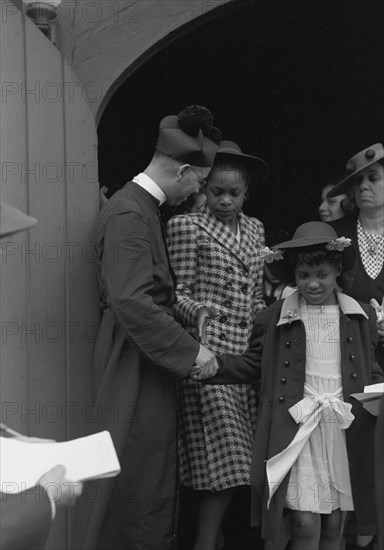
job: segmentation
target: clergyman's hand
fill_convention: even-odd
[[[219,368],[216,358],[213,358],[212,362],[208,365],[201,367],[196,365],[191,369],[190,374],[190,378],[195,381],[199,381],[211,378],[216,375]]]
[[[214,358],[215,357],[214,353],[205,346],[201,344],[200,344],[199,348],[199,352],[195,360],[195,365],[202,367],[207,366],[209,365]]]
[[[219,367],[215,355],[211,351],[204,346],[200,345],[199,353],[195,361],[195,366],[191,370],[189,375],[191,379],[196,380],[202,380],[214,376],[217,372]]]

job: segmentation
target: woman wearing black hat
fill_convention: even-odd
[[[356,299],[368,303],[373,299],[378,312],[383,303],[384,295],[384,149],[382,144],[377,143],[351,157],[346,165],[347,176],[328,193],[329,197],[337,196],[343,193],[352,191],[356,205],[357,213],[331,223],[338,234],[351,238],[357,251],[357,257],[355,265],[352,271],[353,277],[352,285],[346,292]],[[376,353],[379,364],[384,368],[384,326],[378,322],[379,337],[379,343]]]
[[[352,202],[355,206],[356,213],[332,223],[338,234],[350,237],[354,243],[357,253],[357,259],[353,271],[353,284],[346,292],[356,299],[366,302],[372,302],[377,310],[378,318],[384,305],[384,162],[384,150],[382,144],[378,143],[361,151],[348,160],[346,167],[347,175],[334,187],[328,193],[329,198],[337,197],[346,192],[352,195]],[[379,342],[376,352],[376,358],[380,365],[384,368],[384,323],[378,322]],[[373,547],[373,541],[359,535],[356,542],[355,549],[364,548],[369,549]]]
[[[200,212],[173,217],[168,224],[168,244],[171,263],[177,278],[177,302],[174,307],[177,319],[215,353],[240,353],[246,350],[255,314],[264,307],[261,287],[263,262],[259,253],[264,244],[264,228],[259,220],[245,216],[241,211],[248,187],[254,183],[253,173],[259,180],[267,176],[267,165],[261,159],[243,154],[235,142],[221,142],[205,188],[207,203]],[[253,422],[256,411],[256,391],[249,386],[204,387],[192,380],[183,380],[180,385],[179,399],[180,423],[180,475],[182,484],[199,491],[201,495],[199,518],[195,550],[213,550],[222,545],[220,526],[235,487],[248,486],[253,438]]]

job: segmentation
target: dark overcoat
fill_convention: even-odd
[[[45,546],[49,533],[51,525],[51,507],[48,497],[44,490],[39,484],[27,491],[24,491],[17,494],[4,493],[0,493],[0,546],[1,550],[42,550]]]
[[[85,489],[84,497],[91,505],[91,513],[86,520],[82,512],[78,522],[88,524],[82,542],[75,548],[113,550],[168,550],[173,547],[177,486],[176,470],[177,460],[177,423],[176,378],[187,376],[199,351],[199,343],[173,319],[172,308],[175,300],[174,283],[166,249],[164,230],[159,215],[159,203],[151,194],[135,183],[131,182],[113,196],[101,212],[97,227],[98,274],[102,300],[103,314],[95,349],[94,364],[98,388],[93,431],[106,429],[110,431],[123,469],[114,484],[107,480],[99,484],[95,480]]]
[[[211,381],[218,383],[253,382],[261,377],[261,390],[251,470],[251,482],[253,493],[252,523],[258,525],[261,521],[263,538],[273,540],[279,531],[290,474],[288,473],[272,498],[269,509],[267,509],[268,492],[265,461],[279,453],[291,443],[299,428],[287,410],[303,399],[305,376],[306,350],[306,336],[304,324],[295,314],[299,309],[298,293],[296,292],[284,300],[280,300],[257,315],[248,350],[243,356],[227,355],[221,356],[219,373]],[[374,350],[377,340],[376,317],[373,307],[358,302],[343,294],[337,294],[340,310],[340,335],[342,380],[344,401],[352,404],[352,412],[355,418],[346,432],[347,448],[353,499],[360,534],[374,534],[377,530],[374,488],[374,460],[373,456],[375,419],[350,394],[363,392],[365,385],[383,381],[383,373],[374,358]]]

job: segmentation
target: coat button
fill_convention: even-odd
[[[243,329],[247,328],[247,323],[246,321],[242,321],[239,323],[239,327]]]
[[[352,362],[353,361],[355,360],[355,355],[350,355],[349,358]]]
[[[220,333],[218,337],[220,340],[226,340],[226,334],[224,333]]]
[[[290,363],[289,361],[284,361],[284,365],[285,367],[289,367]]]
[[[286,347],[289,348],[291,347],[291,342],[290,341],[286,341],[285,344]]]
[[[229,281],[227,281],[224,286],[225,289],[228,290],[232,289],[233,287],[233,282]]]
[[[246,294],[248,290],[248,285],[246,284],[242,284],[244,285],[241,285],[240,289],[243,294]]]
[[[281,384],[286,384],[287,380],[286,378],[282,378],[281,380]]]
[[[349,317],[347,317],[347,323],[348,325],[351,321]]]
[[[229,308],[232,306],[232,301],[228,299],[223,301],[223,306]]]
[[[285,398],[282,396],[279,397],[279,402],[282,403],[286,402],[285,401]]]
[[[232,266],[228,266],[226,269],[226,272],[229,273],[233,274],[234,272],[234,268]]]
[[[351,376],[352,379],[356,380],[357,378],[357,373],[352,373]]]
[[[354,340],[353,339],[352,337],[347,337],[347,342],[350,343]]]
[[[226,323],[228,319],[229,318],[225,315],[221,315],[218,320],[220,321],[218,322],[225,323]]]

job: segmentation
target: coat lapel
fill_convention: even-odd
[[[249,257],[248,250],[251,245],[250,238],[250,232],[249,223],[245,215],[241,211],[239,214],[238,221],[239,221],[241,236],[241,242],[239,243],[234,233],[221,221],[213,215],[207,207],[205,207],[202,212],[196,215],[195,223],[201,227],[205,231],[222,246],[227,249],[230,253],[235,255],[247,268],[249,264]]]

